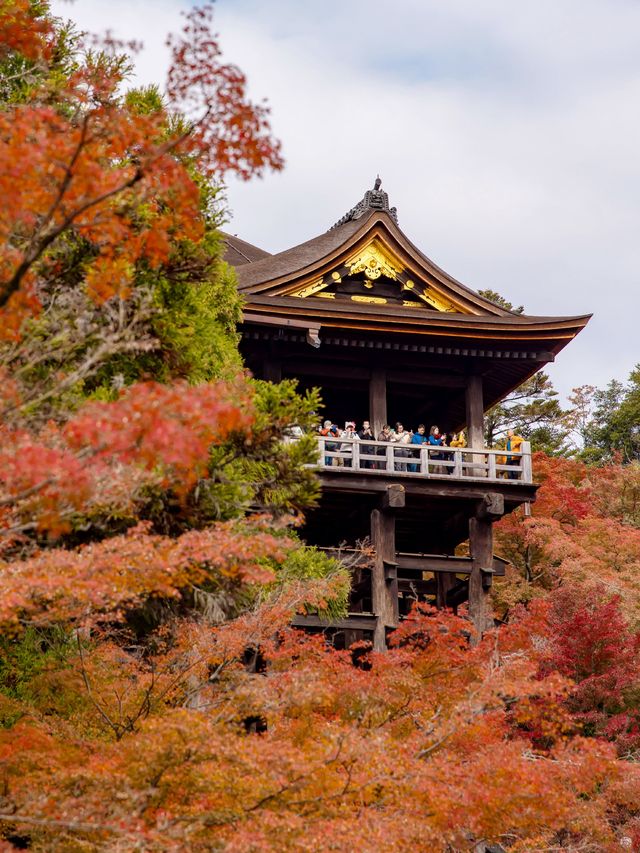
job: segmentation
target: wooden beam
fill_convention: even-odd
[[[376,624],[376,618],[372,616],[366,616],[350,615],[344,619],[331,620],[323,619],[315,615],[302,615],[298,614],[293,618],[292,623],[293,627],[312,628],[331,628],[343,630],[359,630],[374,631]]]
[[[389,485],[383,494],[381,504],[383,510],[403,508],[405,507],[406,499],[404,485],[395,483]]]
[[[319,331],[322,327],[320,322],[304,319],[269,316],[261,314],[249,313],[243,313],[243,317],[242,322],[254,324],[275,326],[283,328],[292,328]]]
[[[469,523],[469,534],[470,548],[473,564],[469,579],[469,613],[476,629],[475,643],[479,641],[483,633],[493,625],[489,594],[489,585],[486,581],[487,575],[493,572],[493,536],[492,523],[489,519],[470,518]]]
[[[391,512],[385,512],[380,509],[374,509],[371,513],[371,540],[375,553],[372,574],[372,602],[377,621],[374,633],[374,650],[383,652],[386,648],[386,628],[395,628],[398,623],[398,590],[397,573],[389,573],[389,567],[395,566],[395,515]]]
[[[449,374],[442,372],[426,371],[423,364],[415,367],[413,370],[408,369],[409,365],[402,371],[396,370],[387,370],[387,380],[395,385],[409,385],[413,387],[426,388],[438,387],[439,388],[451,388],[462,389],[467,387],[467,378],[460,375]]]
[[[430,479],[414,477],[408,477],[402,482],[407,495],[433,496],[475,500],[482,500],[487,492],[487,482],[470,478],[461,478],[454,483],[446,482],[441,479]],[[323,488],[328,491],[350,492],[354,494],[373,494],[385,492],[389,484],[390,475],[380,471],[362,471],[358,474],[347,469],[343,470],[328,468],[319,471]],[[502,480],[491,484],[491,490],[504,496],[506,504],[510,510],[526,501],[534,501],[538,485],[516,481]],[[398,479],[397,472],[394,479]]]
[[[315,363],[308,363],[296,357],[290,360],[286,365],[288,374],[290,373],[293,377],[303,376],[317,379],[318,386],[331,385],[327,377],[333,377],[338,383],[346,379],[354,380],[365,383],[370,376],[370,372],[367,368],[350,366],[338,361],[333,362],[327,358],[317,359]]]
[[[375,368],[371,370],[369,382],[369,418],[373,428],[374,436],[377,438],[384,424],[387,424],[387,382],[385,369]]]
[[[504,503],[504,495],[497,493],[487,493],[484,497],[478,504],[476,511],[476,517],[480,519],[486,519],[491,521],[500,519],[504,514],[505,510]]]
[[[477,374],[473,374],[468,377],[468,381],[466,389],[466,406],[467,440],[468,447],[475,449],[482,449],[484,445],[483,412],[484,412],[483,401],[483,388],[482,377]]]
[[[397,552],[395,560],[400,571],[408,571],[459,574],[470,574],[473,567],[473,561],[471,557],[460,557],[441,555],[410,554],[403,552]],[[504,576],[507,561],[499,557],[493,556],[490,564],[496,576]]]
[[[461,604],[468,600],[468,581],[458,581],[454,587],[447,592],[446,605],[455,609]]]

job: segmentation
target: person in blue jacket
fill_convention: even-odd
[[[420,445],[427,444],[428,440],[426,434],[426,428],[424,424],[420,424],[418,427],[416,432],[412,434],[411,443],[413,445]],[[420,469],[420,465],[415,463],[409,464],[409,471],[414,472],[418,472]],[[412,452],[412,456],[419,454],[416,452]]]

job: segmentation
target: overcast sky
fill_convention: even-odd
[[[379,172],[404,232],[436,263],[472,289],[492,288],[536,315],[595,313],[590,324],[548,370],[562,394],[581,384],[605,385],[612,378],[625,379],[640,357],[637,328],[640,311],[640,0],[537,0],[536,4],[503,0],[308,0],[217,0],[216,19],[226,60],[235,62],[248,74],[252,96],[270,100],[274,133],[282,140],[287,165],[282,173],[246,183],[229,181],[228,200],[232,218],[226,229],[274,253],[322,233],[359,200]],[[117,37],[142,39],[145,47],[137,61],[140,82],[163,82],[167,61],[165,34],[180,27],[181,0],[78,0],[73,4],[53,0],[54,11],[93,31],[112,30]]]

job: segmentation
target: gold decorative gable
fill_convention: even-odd
[[[425,307],[448,313],[458,313],[462,309],[425,282],[411,280],[402,261],[376,237],[356,254],[349,257],[333,270],[288,292],[288,295],[300,298],[318,297],[376,304],[394,304],[411,308]]]
[[[355,275],[362,272],[368,280],[374,281],[383,275],[389,279],[396,280],[398,276],[403,270],[401,263],[382,248],[378,241],[374,240],[366,248],[354,258],[348,260],[345,265],[349,267],[349,275]]]

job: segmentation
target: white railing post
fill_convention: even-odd
[[[496,456],[494,450],[489,450],[487,454],[488,466],[488,477],[493,480],[497,479],[496,468]]]
[[[324,437],[320,437],[318,440],[319,455],[318,464],[321,467],[326,467],[325,454],[325,441]]]
[[[429,477],[429,452],[427,446],[423,445],[420,449],[420,466],[421,474],[425,477]]]
[[[454,463],[453,476],[456,478],[462,478],[462,450],[454,450]]]
[[[352,468],[355,470],[360,470],[360,453],[359,442],[354,439],[348,439],[352,444]]]
[[[392,473],[394,472],[394,444],[388,444],[386,451],[386,466],[385,471]]]
[[[529,483],[533,482],[532,468],[531,447],[530,442],[522,442],[521,448],[522,452],[521,461],[521,475],[522,481]]]

